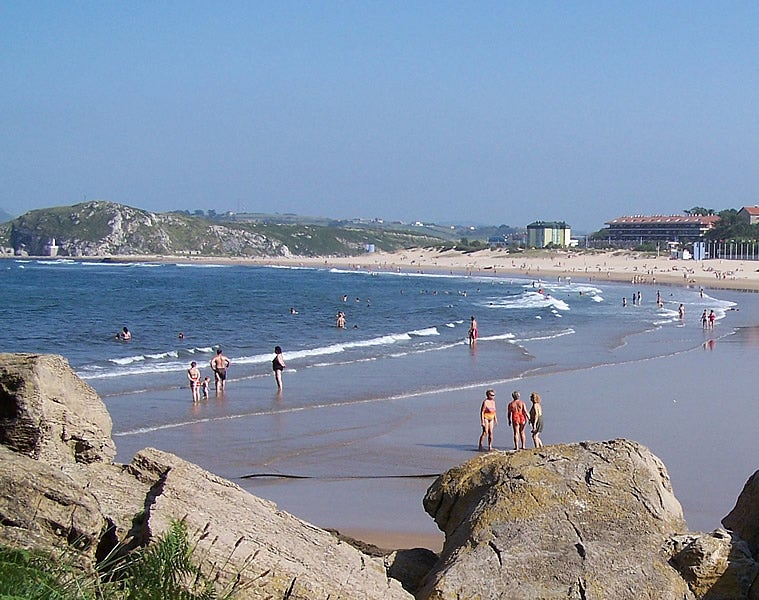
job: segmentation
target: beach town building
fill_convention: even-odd
[[[488,237],[488,244],[491,249],[496,248],[504,248],[508,246],[507,236],[503,235],[496,235]]]
[[[707,215],[703,216],[695,215],[647,216],[638,215],[619,217],[606,223],[607,229],[608,241],[612,243],[639,244],[646,242],[680,242],[697,240],[710,230],[719,219],[717,215]]]
[[[756,205],[752,206],[747,206],[742,208],[738,211],[737,216],[740,220],[750,225],[753,225],[759,223],[759,206]]]
[[[527,245],[530,247],[541,248],[550,246],[567,247],[571,244],[571,227],[562,221],[536,221],[527,225]]]

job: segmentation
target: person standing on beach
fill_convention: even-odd
[[[227,370],[231,363],[231,362],[227,357],[223,355],[222,349],[218,347],[216,356],[210,361],[210,365],[215,375],[215,387],[217,394],[220,390],[224,391],[227,377]]]
[[[708,317],[708,321],[709,329],[713,329],[716,318],[716,315],[713,309],[709,313]]]
[[[707,328],[708,320],[707,310],[705,308],[704,310],[701,317],[702,329],[706,329]]]
[[[202,394],[202,398],[204,399],[208,399],[209,395],[210,377],[206,375],[201,384]]]
[[[201,374],[196,362],[192,360],[190,367],[187,372],[188,379],[192,395],[193,402],[198,402],[200,399],[200,390]]]
[[[521,445],[521,449],[526,449],[526,439],[525,428],[529,415],[527,411],[525,403],[520,399],[520,395],[518,391],[512,392],[512,400],[508,406],[507,418],[509,423],[513,428],[514,444],[514,449],[519,450]]]
[[[471,344],[475,343],[478,337],[478,325],[476,320],[474,316],[471,316],[470,328],[468,332],[469,343]]]
[[[541,396],[536,392],[532,392],[530,398],[532,404],[529,415],[529,419],[532,429],[531,433],[535,449],[536,448],[543,447],[543,443],[540,438],[543,428],[543,417],[541,401]]]
[[[488,440],[488,451],[492,450],[493,429],[497,423],[497,419],[495,399],[495,391],[489,388],[486,392],[486,399],[481,403],[480,415],[482,431],[479,439],[478,446],[479,451],[483,451],[483,443],[486,436]]]
[[[272,362],[272,366],[277,386],[278,391],[282,391],[283,387],[282,376],[282,372],[286,367],[285,361],[283,357],[282,350],[280,346],[276,346],[274,350],[275,352],[275,357]]]
[[[679,318],[682,322],[684,320],[685,312],[685,308],[683,303],[679,304],[678,313]]]

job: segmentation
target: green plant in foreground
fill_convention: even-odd
[[[237,581],[221,592],[217,591],[211,578],[203,573],[194,558],[194,548],[189,539],[186,522],[173,520],[169,529],[150,546],[136,550],[120,558],[107,559],[98,568],[98,573],[86,573],[74,567],[75,555],[67,550],[58,557],[39,552],[0,547],[0,600],[230,600],[245,587]]]
[[[69,560],[58,561],[53,557],[40,552],[0,547],[0,600],[86,600],[95,599],[98,585],[97,577],[84,575],[72,567]]]
[[[162,600],[168,598],[179,600],[213,600],[218,597],[211,581],[207,580],[193,560],[193,548],[189,541],[185,521],[173,521],[168,531],[155,543],[143,549],[136,551],[137,556],[128,562],[124,570],[126,575],[124,582],[125,600]]]

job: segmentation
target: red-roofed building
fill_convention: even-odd
[[[620,217],[606,223],[610,241],[637,244],[645,242],[674,242],[693,241],[702,237],[719,219],[717,215],[701,216],[694,215],[648,216],[637,215]]]
[[[737,214],[738,218],[747,223],[751,225],[759,223],[759,206],[750,206],[744,207],[740,209]]]

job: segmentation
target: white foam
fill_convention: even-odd
[[[184,268],[228,268],[234,265],[223,264],[207,263],[197,264],[199,263],[175,263],[174,266]]]
[[[440,335],[439,331],[435,327],[431,327],[426,329],[414,330],[407,333],[412,336],[417,336],[421,337],[428,336],[436,336]]]

